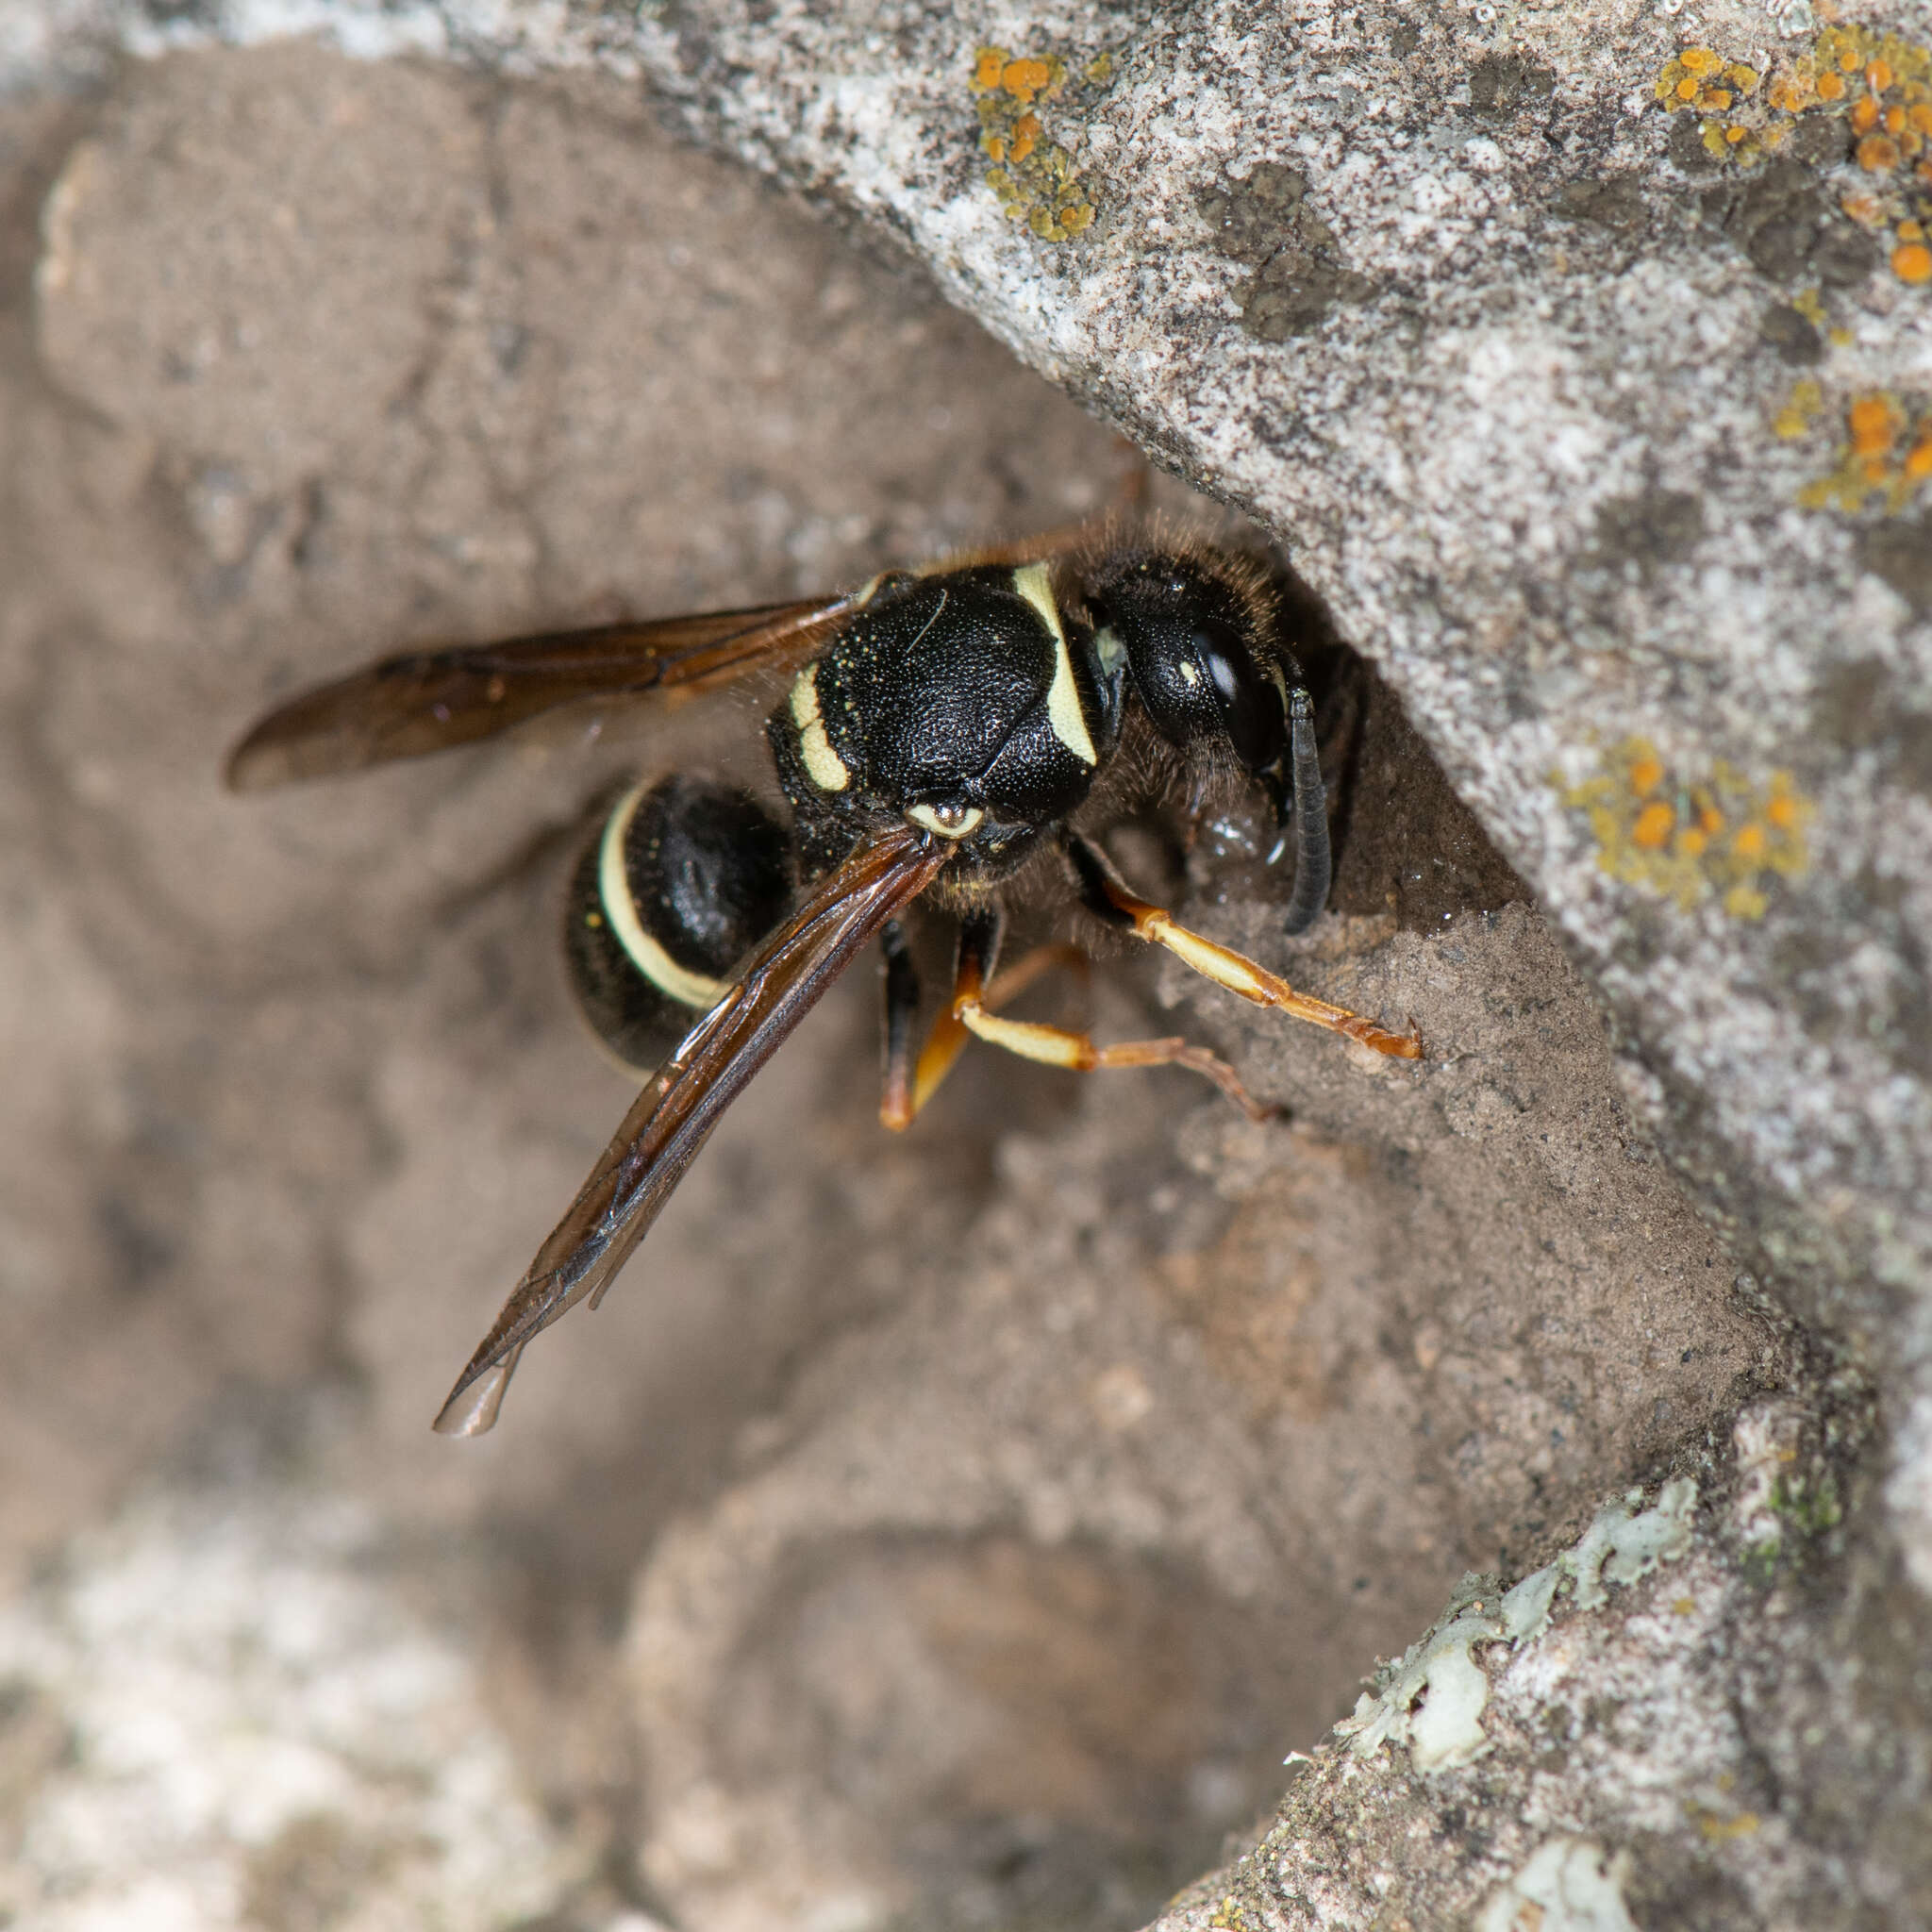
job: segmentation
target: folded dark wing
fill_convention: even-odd
[[[528,1339],[582,1299],[595,1303],[641,1241],[727,1107],[859,950],[890,917],[925,889],[949,858],[952,849],[908,829],[891,832],[861,848],[816,889],[787,923],[757,950],[728,992],[686,1038],[670,1062],[646,1085],[572,1206],[544,1244],[457,1383],[434,1424],[442,1434],[474,1435],[491,1427],[516,1360]]]
[[[436,648],[392,656],[297,696],[256,723],[231,754],[225,773],[230,788],[247,792],[477,741],[570,701],[659,691],[695,692],[732,681],[758,668],[805,661],[826,641],[852,608],[852,599],[841,597],[518,638],[482,646]]]

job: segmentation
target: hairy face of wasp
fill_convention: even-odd
[[[1091,626],[1062,607],[1045,562],[1018,567],[982,566],[889,581],[871,595],[821,657],[802,670],[768,725],[780,780],[799,817],[801,838],[810,857],[841,853],[858,834],[903,823],[956,847],[950,872],[979,878],[999,877],[1022,861],[1040,831],[1067,817],[1083,800],[1119,738],[1123,683],[1104,670]]]
[[[231,756],[229,783],[247,791],[474,741],[573,700],[711,689],[760,669],[788,669],[793,679],[765,731],[794,822],[787,832],[749,793],[676,774],[629,791],[576,866],[565,945],[585,1014],[621,1058],[638,1065],[684,1028],[458,1381],[435,1426],[458,1435],[488,1429],[529,1338],[584,1299],[595,1307],[734,1098],[847,964],[876,939],[886,954],[884,1123],[908,1126],[970,1039],[1073,1071],[1179,1064],[1207,1075],[1257,1119],[1267,1117],[1225,1061],[1177,1038],[1099,1045],[1082,1032],[1004,1016],[1001,1006],[1069,950],[1047,946],[997,974],[1004,914],[998,887],[1030,854],[1058,855],[1062,890],[1090,920],[1162,947],[1232,992],[1399,1058],[1419,1057],[1421,1041],[1311,997],[1135,894],[1099,845],[1070,824],[1120,748],[1124,713],[1137,704],[1156,735],[1190,760],[1234,762],[1269,790],[1298,859],[1283,929],[1297,932],[1322,909],[1330,867],[1312,705],[1292,659],[1277,646],[1258,573],[1233,558],[1189,547],[1099,548],[1048,542],[921,575],[891,574],[850,595],[406,654],[301,695],[260,721]],[[921,1049],[914,1039],[922,998],[899,917],[943,880],[962,882],[954,984]]]
[[[1288,690],[1281,663],[1260,647],[1254,604],[1241,586],[1188,555],[1158,550],[1129,550],[1110,557],[1095,569],[1085,590],[1104,651],[1113,640],[1124,653],[1139,697],[1162,737],[1182,749],[1232,750],[1248,773],[1266,774],[1281,764],[1289,741]]]

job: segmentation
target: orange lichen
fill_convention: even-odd
[[[1656,83],[1656,98],[1672,109],[1693,107],[1703,112],[1723,112],[1740,98],[1754,94],[1761,79],[1757,71],[1740,62],[1725,62],[1717,53],[1707,48],[1691,47],[1685,50],[1664,67]]]
[[[1675,815],[1671,806],[1658,800],[1648,805],[1640,812],[1632,829],[1631,837],[1638,845],[1650,849],[1660,849],[1668,842],[1675,824]]]
[[[1902,243],[1893,250],[1890,259],[1891,268],[1898,278],[1911,285],[1922,285],[1932,280],[1932,250],[1922,242],[1912,241]]]
[[[1853,448],[1862,456],[1889,450],[1899,425],[1898,410],[1890,398],[1882,394],[1858,399],[1852,405],[1848,414],[1848,425]]]
[[[1008,61],[1001,73],[1001,85],[1007,92],[1024,103],[1030,103],[1036,95],[1057,86],[1065,73],[1058,63],[1024,57]]]
[[[1809,865],[1804,834],[1814,808],[1781,771],[1759,784],[1727,762],[1717,761],[1704,778],[1688,780],[1673,774],[1652,743],[1632,738],[1602,756],[1598,774],[1574,786],[1554,773],[1550,780],[1567,808],[1586,814],[1602,871],[1622,881],[1657,892],[1688,911],[1714,897],[1732,917],[1758,918],[1767,910],[1774,879],[1799,877]],[[1726,840],[1717,836],[1734,822],[1740,828]]]
[[[1104,54],[1086,65],[1077,82],[1071,82],[1065,63],[1055,56],[1041,57],[986,45],[976,50],[970,88],[977,98],[981,150],[991,164],[984,177],[1008,217],[1044,241],[1062,242],[1089,228],[1096,216],[1092,195],[1064,141],[1050,140],[1041,108],[1048,104],[1072,104],[1089,90],[1105,85],[1111,73],[1111,58]]]
[[[1926,241],[1911,228],[1932,218],[1932,47],[1869,27],[1833,22],[1793,57],[1781,57],[1765,85],[1757,71],[1707,46],[1686,47],[1665,65],[1656,79],[1655,97],[1667,111],[1692,111],[1700,117],[1699,144],[1707,155],[1728,166],[1750,168],[1788,149],[1797,119],[1806,114],[1840,120],[1847,129],[1846,148],[1824,170],[1854,160],[1867,185],[1855,192],[1840,187],[1840,203],[1854,219],[1875,230],[1897,228],[1896,242],[1906,246]],[[1909,284],[1922,283],[1920,256],[1892,252],[1893,272]]]
[[[1932,474],[1932,455],[1921,455],[1932,442],[1932,410],[1923,403],[1913,407],[1889,392],[1856,397],[1846,412],[1846,440],[1840,447],[1836,469],[1801,489],[1797,501],[1806,508],[1859,511],[1876,495],[1887,513],[1897,513]]]

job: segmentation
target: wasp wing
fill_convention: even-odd
[[[458,1379],[434,1424],[439,1433],[474,1436],[491,1427],[520,1354],[530,1338],[581,1300],[595,1304],[649,1228],[725,1109],[858,952],[895,912],[924,890],[951,857],[951,849],[902,828],[867,843],[822,884],[788,921],[758,949],[729,991],[687,1036],[671,1060],[645,1086],[576,1198],[541,1250]]]
[[[856,605],[854,597],[840,597],[525,637],[481,646],[436,648],[392,656],[299,695],[258,722],[236,746],[225,768],[229,788],[248,792],[473,742],[573,700],[675,690],[692,693],[727,683],[758,668],[803,661],[821,646]]]

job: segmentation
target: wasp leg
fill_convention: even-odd
[[[982,1001],[971,999],[955,1007],[961,1024],[975,1037],[1027,1059],[1077,1072],[1172,1064],[1186,1067],[1208,1077],[1256,1123],[1277,1118],[1281,1110],[1275,1106],[1257,1102],[1246,1091],[1233,1067],[1208,1050],[1177,1037],[1096,1045],[1088,1034],[1041,1024],[1007,1020],[989,1011]]]
[[[909,1109],[902,1120],[882,1117],[888,1126],[904,1127],[923,1108],[944,1079],[971,1036],[959,1016],[962,997],[980,999],[996,962],[1004,926],[1004,915],[995,908],[970,914],[959,928],[953,996],[947,1008],[936,1020],[920,1055],[913,1079]]]
[[[916,1114],[936,1091],[969,1039],[975,1037],[1030,1060],[1074,1071],[1175,1064],[1202,1073],[1257,1122],[1274,1118],[1279,1110],[1254,1101],[1231,1067],[1206,1049],[1177,1038],[1123,1042],[1102,1048],[1083,1032],[1042,1024],[1004,1019],[995,1010],[1049,970],[1060,965],[1087,966],[1085,956],[1070,946],[1042,946],[1029,953],[1008,972],[987,981],[986,966],[996,951],[998,929],[995,915],[972,918],[962,927],[953,996],[947,1009],[936,1023],[920,1059],[914,1083],[913,1110]]]
[[[1091,963],[1088,955],[1076,944],[1041,944],[997,974],[984,991],[983,1002],[988,1011],[996,1012],[1021,995],[1046,974],[1060,967],[1078,976],[1084,985],[1089,976]]]
[[[1063,967],[1086,979],[1091,964],[1086,954],[1072,944],[1043,944],[1031,950],[1010,967],[997,974],[980,991],[976,985],[973,989],[978,1010],[987,1015],[995,1014],[1050,971]],[[914,1113],[924,1107],[937,1090],[975,1029],[967,1019],[960,1002],[961,982],[956,979],[954,1001],[937,1023],[921,1057],[914,1085]]]
[[[1100,849],[1075,833],[1065,836],[1065,848],[1078,875],[1083,904],[1099,918],[1147,941],[1166,947],[1195,971],[1242,997],[1355,1040],[1387,1056],[1413,1058],[1424,1057],[1419,1033],[1394,1034],[1348,1010],[1301,993],[1253,960],[1177,924],[1165,909],[1138,897],[1126,887]]]
[[[896,1131],[908,1127],[943,1079],[971,1035],[950,1008],[938,1019],[914,1068],[911,1036],[920,995],[917,974],[896,921],[885,932],[885,1050],[880,1117],[882,1124]],[[985,988],[981,1004],[993,1012],[1020,996],[1047,973],[1061,967],[1085,978],[1091,963],[1081,948],[1071,944],[1041,944],[998,974]]]
[[[912,1101],[913,1035],[920,997],[919,980],[898,920],[890,921],[883,928],[884,1050],[880,1119],[884,1125],[898,1131],[909,1124],[915,1111]]]
[[[908,1125],[935,1093],[973,1035],[962,1015],[961,999],[971,999],[981,1010],[991,1014],[1019,996],[1049,972],[1063,968],[1085,979],[1091,962],[1081,949],[1072,944],[1044,944],[1032,949],[1011,966],[986,981],[986,964],[997,951],[997,932],[989,947],[984,928],[974,931],[972,923],[962,932],[953,999],[935,1022],[909,1081],[909,1097],[899,1107],[892,1083],[895,1070],[889,1057],[886,1094],[881,1107],[881,1124],[898,1131]]]

